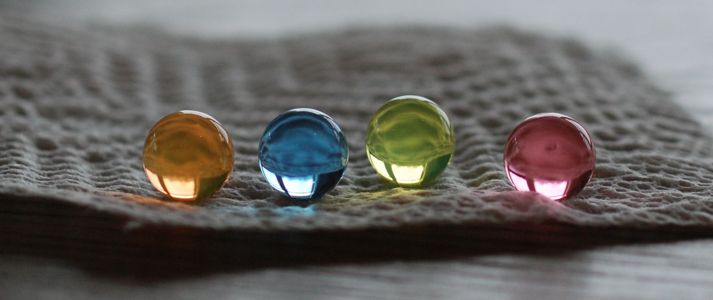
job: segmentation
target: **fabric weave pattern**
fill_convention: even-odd
[[[4,16],[0,21],[0,193],[6,197],[35,196],[128,217],[135,224],[159,224],[200,228],[274,231],[281,230],[354,229],[434,224],[504,224],[512,222],[558,222],[577,225],[652,228],[663,225],[713,226],[713,142],[698,123],[671,101],[671,96],[655,87],[633,64],[609,52],[591,50],[577,41],[498,27],[470,31],[444,28],[366,29],[304,35],[275,40],[209,40],[128,29],[63,27]],[[148,128],[163,115],[183,109],[199,110],[217,118],[231,134],[235,147],[235,169],[228,183],[212,198],[191,205],[163,200],[143,175],[141,151]],[[257,161],[257,144],[266,124],[279,113],[295,107],[310,107],[327,113],[339,123],[349,141],[350,161],[343,181],[321,200],[313,203],[287,201],[262,179]],[[382,180],[367,162],[363,136],[371,115],[384,101],[403,94],[418,94],[434,100],[448,114],[455,127],[457,145],[451,164],[431,187],[405,190]],[[509,131],[523,118],[540,112],[558,112],[572,116],[586,126],[593,137],[598,155],[594,178],[580,195],[560,205],[534,193],[513,192],[502,170],[502,151]]]

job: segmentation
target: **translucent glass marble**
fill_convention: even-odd
[[[304,108],[290,110],[278,116],[269,123],[260,141],[258,152],[259,165],[262,173],[268,183],[275,189],[290,198],[306,200],[317,199],[334,188],[341,178],[347,166],[348,160],[348,148],[346,139],[341,130],[331,117],[317,110]]]
[[[369,161],[376,172],[386,179],[404,187],[415,187],[430,183],[446,168],[454,151],[455,145],[455,137],[453,127],[445,113],[432,101],[424,97],[408,95],[395,98],[388,101],[377,110],[369,123],[366,135],[366,150]]]
[[[159,120],[150,130],[146,139],[143,152],[144,170],[150,182],[158,191],[174,200],[189,201],[208,197],[221,188],[228,178],[233,168],[233,144],[228,134],[218,121],[206,114],[195,111],[180,111],[166,116]]]
[[[516,126],[508,138],[504,153],[504,166],[508,179],[517,190],[537,192],[554,200],[563,200],[578,194],[590,180],[595,166],[595,148],[590,136],[583,126],[573,119],[564,115],[553,113],[545,113],[531,116]]]

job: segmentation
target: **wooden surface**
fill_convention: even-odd
[[[713,234],[708,230],[666,228],[656,231],[589,230],[549,225],[500,228],[461,227],[410,228],[404,231],[289,233],[277,236],[252,233],[199,232],[182,229],[148,228],[133,230],[121,219],[29,198],[12,200],[0,194],[0,299],[365,299],[713,299]],[[211,0],[204,7],[190,1],[73,1],[0,2],[0,9],[52,19],[117,24],[150,23],[178,33],[218,37],[238,35],[277,36],[297,31],[324,30],[356,24],[387,24],[426,23],[465,26],[502,22],[574,36],[597,44],[614,45],[639,61],[656,80],[675,94],[676,99],[713,132],[713,2],[695,1],[549,1],[547,7],[524,1],[499,1],[496,5],[485,1],[393,1],[383,5],[382,1],[243,1]]]

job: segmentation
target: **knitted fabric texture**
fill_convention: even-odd
[[[0,23],[0,198],[39,197],[46,201],[72,204],[82,211],[97,211],[124,216],[135,225],[147,224],[215,229],[276,231],[281,230],[354,229],[434,224],[505,224],[515,222],[554,222],[579,225],[651,228],[664,225],[713,226],[713,149],[711,140],[698,123],[671,101],[671,96],[655,87],[634,65],[606,51],[593,51],[576,41],[497,27],[470,31],[438,28],[352,30],[267,40],[207,40],[122,29],[68,28],[14,18],[1,18]],[[235,169],[226,185],[211,198],[193,204],[167,201],[150,185],[143,172],[141,152],[147,131],[163,115],[183,109],[199,110],[220,119],[235,142]],[[256,152],[265,125],[280,112],[297,107],[311,107],[328,113],[340,124],[348,139],[351,154],[347,173],[335,189],[317,202],[289,201],[271,189],[259,173]],[[455,127],[457,146],[451,164],[433,185],[420,189],[402,189],[380,179],[365,157],[364,133],[371,115],[386,99],[405,94],[421,95],[435,100],[450,117]],[[576,118],[592,133],[598,156],[594,178],[578,196],[564,203],[553,202],[537,194],[513,191],[502,171],[502,152],[508,133],[523,118],[539,112],[559,112]]]

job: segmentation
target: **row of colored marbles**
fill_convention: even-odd
[[[334,188],[345,173],[349,157],[347,141],[339,126],[331,117],[315,109],[299,108],[282,113],[268,124],[260,140],[258,151],[259,167],[266,181],[276,190],[293,199],[317,199]],[[166,116],[157,122],[148,133],[144,148],[144,169],[151,184],[161,193],[172,199],[189,201],[208,197],[220,189],[227,180],[233,168],[233,144],[228,133],[216,119],[204,113],[193,111],[181,111]],[[431,182],[446,169],[455,149],[454,129],[445,112],[429,99],[418,96],[401,96],[388,101],[375,112],[368,126],[366,136],[366,154],[373,169],[382,177],[402,187],[419,187]],[[560,114],[548,113],[531,116],[517,125],[508,138],[504,154],[504,168],[510,182],[517,190],[538,192],[554,200],[568,199],[581,191],[591,177],[595,162],[595,150],[590,136],[583,126],[573,119]]]

